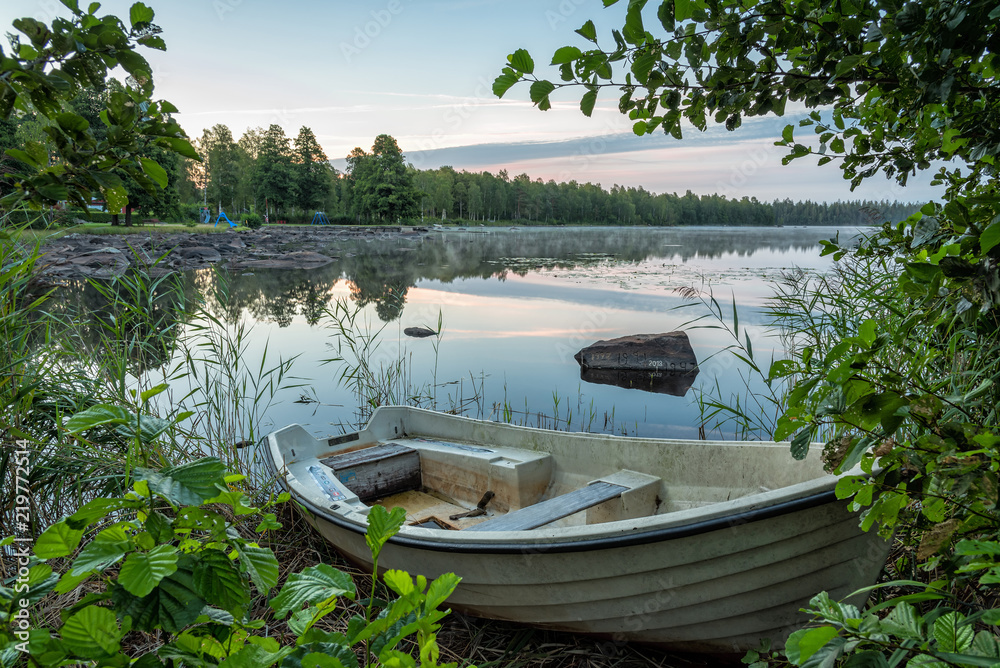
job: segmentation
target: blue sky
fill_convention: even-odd
[[[592,119],[578,112],[579,92],[562,92],[549,111],[540,112],[527,101],[527,86],[514,87],[501,101],[492,96],[491,84],[513,50],[527,47],[541,70],[557,47],[584,41],[572,32],[590,17],[598,23],[599,35],[620,24],[623,8],[602,9],[601,0],[280,0],[144,0],[155,10],[168,52],[145,51],[154,69],[157,97],[172,101],[181,111],[179,120],[193,138],[215,123],[227,124],[237,138],[248,128],[278,123],[293,137],[302,125],[310,126],[336,166],[354,146],[369,149],[376,134],[394,135],[409,160],[422,169],[449,164],[457,169],[524,172],[535,178],[641,186],[655,192],[721,193],[731,197],[755,196],[760,199],[829,200],[862,198],[919,201],[935,196],[924,176],[903,190],[879,176],[852,193],[833,163],[821,168],[806,159],[781,167],[782,149],[772,146],[788,119],[753,119],[733,134],[717,127],[703,134],[691,129],[682,142],[659,135],[638,138],[631,135],[631,121],[617,113],[614,95],[600,100]],[[58,0],[1,0],[0,23],[7,27],[19,15],[48,20],[68,13]],[[102,11],[126,17],[131,2],[116,0],[103,3]]]

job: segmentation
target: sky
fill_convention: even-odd
[[[156,98],[170,100],[180,111],[177,119],[193,139],[218,122],[229,127],[237,139],[246,129],[278,124],[293,138],[304,125],[312,129],[334,165],[342,168],[347,154],[356,146],[369,150],[377,134],[392,134],[409,162],[422,169],[451,165],[458,170],[525,173],[534,178],[642,187],[652,191],[781,199],[825,201],[858,199],[922,201],[939,196],[929,185],[930,174],[919,177],[904,189],[878,175],[852,193],[834,163],[819,168],[812,157],[782,167],[783,149],[772,144],[795,117],[749,119],[735,132],[712,126],[705,134],[689,128],[681,142],[660,134],[634,137],[629,120],[617,112],[617,95],[601,98],[591,119],[578,111],[579,90],[560,91],[553,95],[553,108],[542,113],[531,105],[526,84],[515,86],[501,100],[492,95],[491,84],[515,49],[526,48],[535,59],[536,71],[557,79],[556,69],[544,67],[559,46],[587,44],[572,32],[590,18],[597,23],[599,37],[610,43],[610,28],[622,25],[625,2],[607,9],[597,0],[144,0],[155,12],[168,51],[141,50],[153,67]],[[70,14],[58,0],[0,0],[0,24],[8,29],[14,19],[24,15],[47,21]],[[127,17],[130,2],[115,0],[102,3],[101,12]]]

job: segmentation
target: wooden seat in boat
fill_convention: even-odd
[[[367,501],[408,491],[420,489],[422,483],[420,457],[419,452],[407,446],[394,443],[383,443],[378,445],[321,459],[320,462],[331,469],[340,482],[363,501]]]
[[[467,531],[514,531],[535,529],[573,514],[621,496],[629,488],[624,486],[602,481],[598,481],[570,492],[475,525],[464,530]]]

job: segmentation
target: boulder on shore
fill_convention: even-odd
[[[667,333],[632,335],[609,340],[602,340],[580,350],[574,357],[584,369],[617,369],[656,372],[683,372],[697,369],[698,363],[686,333],[681,330]]]

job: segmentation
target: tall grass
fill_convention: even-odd
[[[710,285],[678,289],[679,293],[690,301],[680,308],[701,307],[705,312],[681,326],[688,329],[707,328],[724,331],[732,342],[714,355],[730,355],[742,365],[739,371],[741,385],[723,388],[718,378],[696,390],[695,399],[700,410],[703,434],[712,432],[742,440],[770,440],[788,405],[789,394],[796,385],[797,376],[780,373],[773,365],[791,360],[825,360],[838,342],[858,334],[858,325],[866,319],[876,319],[892,328],[907,318],[907,300],[896,288],[899,269],[890,256],[851,256],[832,265],[831,271],[822,274],[796,269],[785,271],[772,284],[773,293],[764,307],[766,337],[778,343],[779,354],[763,360],[754,350],[754,343],[747,328],[740,325],[739,308],[735,301],[725,305],[716,298]],[[876,367],[895,370],[904,375],[923,371],[934,366],[924,352],[911,347],[907,356],[891,355],[887,346],[881,356],[876,355],[871,362]],[[826,440],[833,437],[832,430],[816,432],[815,439]]]
[[[203,298],[188,298],[179,274],[157,277],[157,262],[148,270],[132,272],[111,281],[89,281],[103,305],[87,311],[84,306],[50,309],[52,289],[38,277],[39,241],[29,244],[15,234],[15,238],[0,241],[0,334],[8,346],[0,360],[0,465],[5,476],[0,487],[0,525],[11,526],[16,486],[10,462],[15,448],[30,450],[27,480],[31,488],[33,530],[37,531],[93,497],[121,495],[131,485],[131,473],[139,466],[157,468],[198,456],[215,455],[252,477],[248,484],[264,487],[266,474],[254,459],[255,449],[244,447],[260,439],[264,417],[277,393],[297,385],[290,373],[294,359],[271,359],[267,346],[252,366],[248,364],[252,325],[227,317],[228,284],[222,279],[214,304]],[[110,420],[77,433],[67,431],[67,418],[84,411],[110,409],[134,416],[137,429],[130,430]],[[154,431],[149,425],[170,425],[153,439],[140,436]]]

